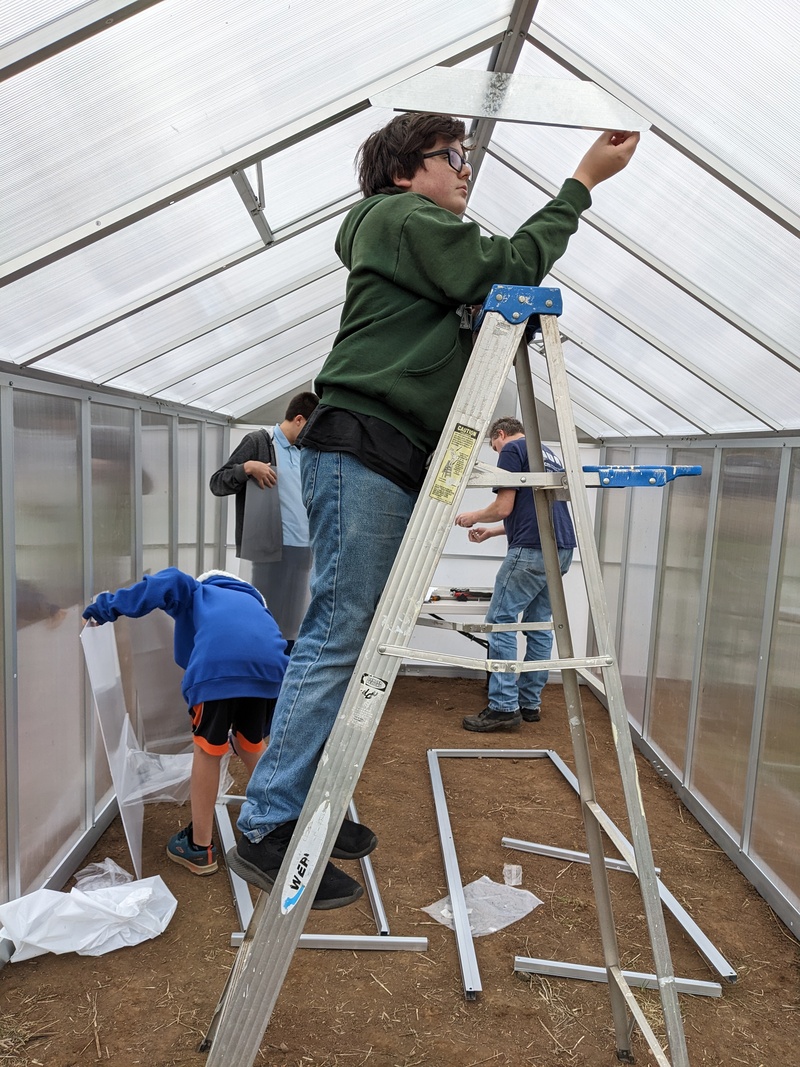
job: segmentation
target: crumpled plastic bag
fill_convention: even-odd
[[[483,936],[497,931],[521,919],[543,902],[529,891],[495,883],[485,875],[463,887],[463,891],[469,925],[473,937]],[[450,895],[437,902],[421,909],[437,921],[453,930],[454,926]]]
[[[19,962],[47,952],[59,953],[75,952],[81,955],[97,956],[156,937],[166,929],[178,904],[159,875],[149,878],[85,892],[74,888],[67,894],[46,889],[41,889],[0,906],[0,920],[3,935],[14,942],[15,950],[10,962]]]
[[[86,892],[102,888],[130,883],[134,877],[110,858],[106,857],[102,862],[89,864],[74,874],[75,882],[74,888]]]

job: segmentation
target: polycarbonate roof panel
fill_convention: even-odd
[[[253,306],[262,306],[296,285],[301,291],[304,280],[314,273],[342,269],[333,251],[333,241],[340,220],[334,218],[272,247],[138,312],[39,361],[36,365],[39,369],[97,380],[135,367],[146,359],[175,350],[178,358],[181,346],[203,332],[230,321]]]
[[[52,261],[4,288],[0,360],[239,416],[313,379],[335,336],[345,276],[333,250],[340,217],[319,223],[326,212],[345,210],[357,187],[354,158],[366,135],[390,117],[367,104],[371,93],[460,54],[472,53],[463,65],[485,70],[512,10],[511,0],[468,0],[455,10],[443,0],[411,0],[399,9],[360,0],[336,7],[320,0],[276,7],[259,0],[165,0],[0,83],[0,133],[5,151],[0,186],[4,206],[3,261]],[[800,27],[790,0],[773,0],[757,19],[741,5],[675,5],[667,11],[632,0],[538,0],[530,35],[629,95],[665,126],[646,133],[629,169],[594,190],[594,206],[547,281],[564,291],[563,333],[577,422],[598,437],[800,429],[800,264],[796,235],[758,207],[758,193],[737,194],[737,172],[798,212],[800,120]],[[534,183],[558,188],[596,135],[590,132],[499,123],[477,181],[469,210],[493,231],[509,233],[548,198]],[[9,1],[0,14],[0,41],[82,11],[72,0]],[[240,166],[258,193],[258,157],[264,192],[263,215],[277,242],[267,249],[228,175]],[[573,79],[567,69],[527,42],[515,72]],[[720,158],[729,175],[693,163],[689,140]],[[102,239],[58,260],[62,247],[107,228]],[[141,220],[112,233],[108,224],[135,214]],[[549,385],[537,378],[538,394],[549,403]]]
[[[337,324],[343,299],[346,277],[343,269],[217,327],[147,363],[116,376],[107,376],[105,384],[138,391],[146,389],[157,395],[177,384],[186,398],[196,389],[193,383],[202,382],[201,393],[233,379],[238,368],[251,362],[262,368],[269,363],[269,354],[288,344],[298,348],[308,344],[308,338],[330,333],[328,316],[322,314],[333,309]]]
[[[9,359],[21,363],[31,350],[31,338],[35,338],[38,345],[60,339],[67,333],[192,274],[208,264],[258,243],[258,234],[232,182],[222,182],[177,203],[8,285],[3,292],[4,316],[3,344],[7,347]]]
[[[80,8],[81,3],[68,0],[15,0],[4,0],[0,12],[0,45],[4,45],[39,27],[51,22],[64,15]]]
[[[364,88],[432,54],[458,51],[457,42],[488,27],[511,11],[509,0],[464,0],[456,12],[446,0],[408,0],[402,5],[380,5],[371,0],[350,0],[345,7],[322,0],[306,0],[301,6],[268,4],[260,0],[232,0],[222,5],[211,0],[166,0],[4,82],[0,87],[0,122],[5,162],[0,174],[0,197],[11,219],[5,256],[15,256],[175,180],[180,176],[237,151],[338,99],[351,105],[365,96]]]
[[[600,438],[608,436],[652,436],[653,430],[647,425],[569,374],[568,386],[576,417],[575,421]],[[532,369],[539,383],[539,390],[534,385],[534,390],[549,406],[553,406],[552,393],[548,384],[544,389],[542,384],[548,381],[545,357],[532,349],[530,359]],[[580,411],[592,412],[594,425],[585,423],[579,416]]]
[[[321,207],[358,191],[358,185],[354,160],[359,147],[371,132],[382,127],[393,117],[393,113],[384,109],[370,108],[353,117],[320,131],[315,135],[265,159],[262,166],[265,195],[265,214],[271,226],[278,228],[302,218],[317,206]]]
[[[800,25],[794,0],[771,0],[766,9],[738,3],[641,4],[640,0],[595,0],[589,5],[569,0],[539,0],[531,35],[541,26],[649,106],[787,205],[798,205],[797,147],[800,142],[800,63]]]
[[[798,372],[780,361],[628,253],[584,223],[570,241],[569,248],[552,273],[555,285],[559,278],[574,280],[660,341],[712,375],[747,394],[756,409],[769,415],[779,426],[796,426],[798,421]],[[489,158],[481,171],[471,206],[505,233],[512,232],[521,221],[519,204],[533,211],[545,202],[545,197],[504,166]],[[596,190],[594,211],[606,217],[605,189],[601,186]],[[742,431],[741,425],[718,425],[716,432]],[[611,220],[623,230],[622,206]]]
[[[698,426],[675,413],[659,399],[656,390],[654,395],[628,380],[615,370],[610,368],[578,345],[566,342],[563,346],[566,367],[571,378],[583,383],[615,407],[632,415],[648,427],[650,431],[662,436],[693,434],[698,433]]]
[[[195,396],[193,403],[240,417],[262,404],[313,377],[318,373],[329,351],[338,327],[338,317],[328,313],[326,320],[331,329],[328,333],[315,338],[302,348],[290,348],[280,353],[271,347],[268,356],[264,354],[262,362],[254,361],[237,369],[237,376],[225,385],[205,394]],[[173,391],[165,391],[163,395],[166,399],[173,398]],[[317,324],[323,324],[321,316]]]
[[[275,364],[322,337],[333,337],[338,329],[340,309],[337,303],[332,308],[319,304],[326,309],[320,313],[315,308],[301,319],[291,315],[286,316],[286,328],[274,335],[263,337],[253,334],[249,343],[240,348],[231,349],[224,347],[218,330],[204,339],[205,358],[195,370],[185,365],[182,378],[153,391],[153,394],[179,396],[183,402],[195,402],[197,398],[224,385],[228,387],[254,371],[269,377]],[[150,376],[159,377],[159,359],[150,367],[138,368],[120,376],[110,383],[117,387],[139,391],[150,382]],[[208,359],[208,350],[217,339],[217,356],[215,362]]]
[[[740,431],[763,432],[767,427],[733,400],[680,365],[628,328],[572,290],[563,287],[564,313],[559,322],[560,328],[578,345],[583,345],[599,359],[621,367],[621,371],[648,388],[666,404],[673,406],[677,415],[683,414],[687,421],[704,432],[711,432],[718,425],[736,425]],[[746,400],[747,390],[738,383],[737,388]],[[565,349],[572,354],[576,345],[568,345]],[[670,432],[694,432],[676,429]]]
[[[628,170],[599,187],[594,195],[603,217],[622,227],[631,239],[719,302],[733,302],[733,311],[787,348],[794,348],[800,331],[800,269],[795,236],[687,158],[670,147],[653,132],[645,133]],[[506,122],[497,126],[493,142],[538,172],[560,183],[577,157],[565,157],[572,140],[567,131],[527,127]],[[569,77],[554,62],[527,45],[517,69],[529,75]]]

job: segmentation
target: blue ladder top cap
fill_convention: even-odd
[[[489,311],[499,312],[510,324],[519,324],[526,321],[533,315],[561,315],[563,308],[561,292],[558,288],[501,285],[497,284],[492,287],[484,302],[480,316]]]

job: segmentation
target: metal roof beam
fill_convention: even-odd
[[[162,1],[158,0],[131,0],[121,3],[117,0],[92,0],[77,9],[32,30],[0,47],[0,81],[5,80],[101,32]]]
[[[260,193],[256,194],[243,170],[237,170],[232,173],[231,179],[249,214],[265,246],[268,247],[274,243],[274,234],[263,212],[263,189],[261,160],[257,164],[259,179]]]
[[[527,38],[528,31],[540,0],[515,0],[502,41],[495,46],[488,65],[488,70],[495,73],[513,73]],[[476,146],[471,154],[472,174],[470,193],[480,169],[496,125],[496,120],[480,119],[472,123],[468,138]]]

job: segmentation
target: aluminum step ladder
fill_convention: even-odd
[[[552,607],[558,657],[545,662],[462,660],[467,665],[490,671],[561,669],[585,825],[619,1060],[632,1063],[631,1034],[637,1023],[661,1067],[688,1067],[685,1038],[621,684],[612,641],[586,486],[655,485],[692,469],[618,468],[582,469],[557,322],[562,307],[560,290],[496,285],[487,298],[475,347],[431,464],[272,892],[259,902],[219,1006],[201,1049],[210,1049],[208,1067],[252,1067],[286,975],[340,825],[347,810],[402,659],[430,659],[430,653],[413,650],[410,643],[422,604],[455,519],[464,490],[469,486],[525,485],[551,492],[533,492]],[[608,833],[639,878],[655,964],[670,1059],[643,1014],[621,969],[601,832]],[[577,673],[590,667],[602,670],[631,831],[632,849],[597,805]],[[547,499],[556,492],[570,500],[597,647],[596,656],[575,657]],[[475,462],[514,360],[532,473],[499,476],[503,472]],[[526,339],[534,323],[541,327],[565,472],[544,472]]]

